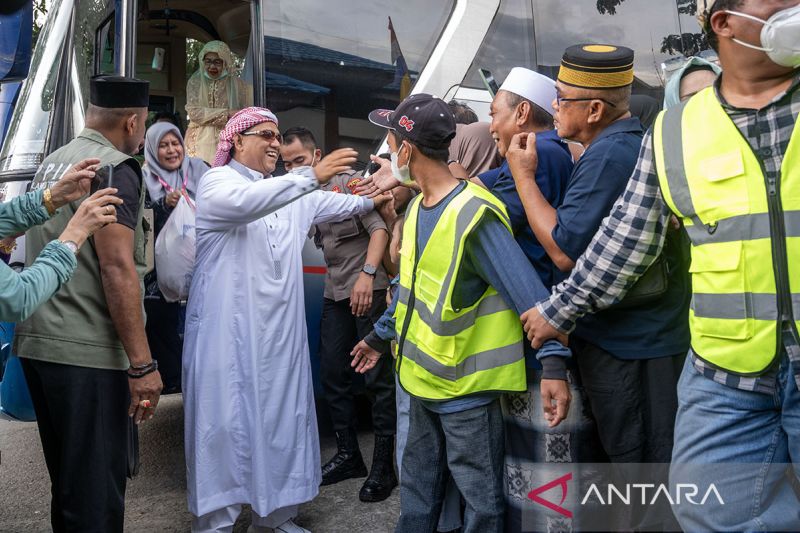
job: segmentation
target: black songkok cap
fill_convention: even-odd
[[[569,47],[564,53],[558,77],[560,82],[577,87],[591,89],[613,89],[631,85],[634,78],[633,64],[634,58],[634,52],[629,47],[601,44],[583,44]]]
[[[149,81],[117,76],[97,76],[91,79],[90,88],[90,103],[101,108],[134,108],[149,107]]]

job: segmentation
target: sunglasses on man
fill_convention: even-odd
[[[282,142],[282,135],[271,130],[262,130],[260,131],[244,132],[239,134],[245,136],[249,136],[253,135],[261,137],[270,143],[273,139],[277,139],[278,142]]]

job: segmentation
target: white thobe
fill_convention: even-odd
[[[262,175],[234,161],[227,166],[210,169],[198,183],[196,221],[197,243],[195,270],[188,303],[183,354],[183,379],[188,500],[190,513],[198,516],[236,504],[250,504],[255,513],[265,518],[277,509],[309,501],[317,495],[321,477],[318,436],[306,329],[301,251],[312,224],[340,220],[372,210],[373,202],[360,197],[319,191],[312,172],[262,179]]]

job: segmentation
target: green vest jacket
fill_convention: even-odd
[[[129,361],[111,320],[101,280],[99,262],[91,237],[81,248],[77,257],[78,266],[74,276],[50,300],[46,302],[27,320],[17,327],[15,335],[17,343],[16,353],[21,357],[86,367],[123,370],[128,368]],[[126,162],[141,175],[140,166],[133,158],[119,151],[97,131],[85,128],[73,141],[48,156],[39,167],[32,184],[33,189],[45,188],[59,179],[70,168],[82,159],[93,157],[100,159],[102,165],[117,165]],[[34,260],[48,242],[58,238],[84,198],[63,207],[47,222],[28,231],[25,238],[26,256],[28,265]],[[139,208],[134,240],[134,257],[141,284],[145,269],[145,233],[142,220],[144,208],[145,188],[142,182]]]
[[[768,184],[761,161],[721,106],[712,88],[708,88],[681,105],[663,112],[657,119],[654,129],[654,153],[661,189],[666,203],[683,221],[691,241],[692,304],[690,310],[691,345],[696,355],[714,366],[745,377],[762,374],[781,351],[781,321],[800,317],[800,132],[796,125],[782,164],[779,184]]]
[[[417,197],[410,205],[404,227],[401,251],[400,282],[395,318],[398,331],[398,348],[397,368],[400,384],[410,395],[427,400],[446,400],[486,391],[524,391],[526,386],[522,328],[517,313],[509,307],[495,289],[490,286],[475,304],[466,308],[454,308],[452,301],[453,291],[463,259],[468,236],[487,212],[497,216],[511,232],[510,222],[503,205],[491,193],[473,184],[469,184],[449,202],[436,225],[422,254],[416,255],[416,228],[421,196]]]

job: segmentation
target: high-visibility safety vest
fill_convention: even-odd
[[[691,345],[696,355],[714,366],[745,377],[762,374],[781,352],[781,322],[800,316],[800,134],[796,125],[782,164],[779,183],[768,181],[761,157],[770,157],[769,147],[755,153],[722,107],[711,87],[681,105],[660,113],[654,128],[654,153],[662,194],[669,207],[682,219],[691,241],[692,304],[690,310]]]
[[[512,232],[504,205],[485,189],[469,183],[446,206],[421,255],[417,253],[417,224],[421,195],[414,199],[407,212],[401,249],[400,284],[395,316],[398,331],[397,370],[401,386],[412,396],[430,400],[445,400],[485,391],[525,391],[526,384],[522,329],[518,314],[508,306],[495,289],[489,286],[475,304],[464,308],[455,308],[452,302],[453,290],[464,259],[465,245],[470,234],[484,216],[495,216]]]

